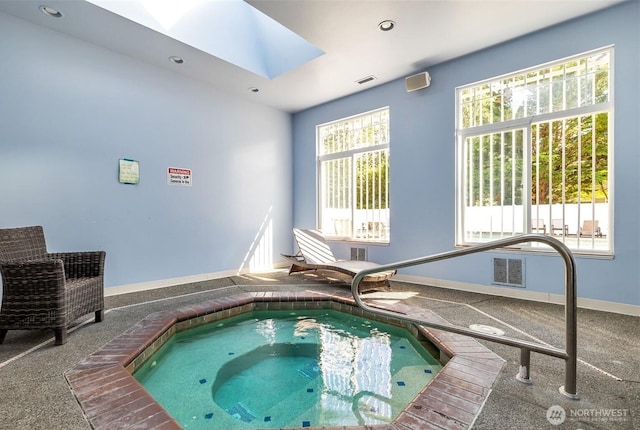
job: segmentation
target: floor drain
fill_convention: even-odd
[[[475,331],[487,334],[491,334],[500,336],[504,336],[506,333],[502,330],[491,326],[479,324],[473,324],[469,326],[470,329]]]

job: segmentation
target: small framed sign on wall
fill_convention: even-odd
[[[192,170],[188,168],[167,167],[167,177],[168,185],[179,186],[192,186]]]
[[[139,184],[139,162],[135,160],[129,159],[124,158],[119,160],[119,182],[125,184]]]

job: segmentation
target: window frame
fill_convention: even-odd
[[[391,236],[390,211],[390,201],[389,197],[390,187],[390,136],[391,110],[389,105],[316,125],[316,227],[322,231],[324,202],[323,187],[323,162],[348,158],[352,169],[350,189],[350,219],[350,235],[340,234],[336,231],[323,230],[323,234],[330,240],[371,245],[389,245]],[[386,173],[386,209],[382,208],[372,210],[387,212],[384,225],[380,218],[372,223],[381,223],[372,230],[375,234],[366,234],[355,226],[356,199],[357,179],[356,171],[357,157],[366,154],[371,154],[385,150],[387,163]],[[337,151],[327,154],[323,153],[321,138],[321,128],[346,122],[353,121],[385,111],[387,118],[385,135],[387,138],[385,142]]]
[[[547,122],[570,120],[576,118],[580,120],[590,114],[595,122],[596,115],[606,113],[608,122],[607,137],[607,205],[606,246],[596,248],[592,241],[591,248],[580,247],[580,233],[576,232],[577,244],[566,240],[569,235],[561,234],[560,240],[566,243],[575,254],[607,258],[613,258],[614,251],[614,153],[614,46],[610,45],[518,71],[457,87],[455,91],[455,122],[456,128],[455,181],[456,185],[455,208],[456,212],[455,229],[455,244],[458,248],[488,241],[484,240],[471,241],[466,237],[468,232],[465,228],[465,212],[467,207],[465,186],[468,186],[466,140],[471,137],[485,136],[491,133],[501,133],[519,130],[524,130],[523,170],[522,174],[523,220],[525,233],[536,232],[537,228],[533,225],[535,217],[534,211],[540,204],[532,201],[533,182],[533,171],[536,166],[532,162],[533,129]],[[608,85],[607,100],[598,102],[585,106],[574,107],[557,110],[550,108],[551,112],[535,113],[526,116],[463,128],[462,119],[463,115],[462,110],[463,106],[461,92],[467,89],[475,88],[541,71],[600,54],[609,54]],[[520,244],[514,248],[536,252],[551,252],[550,247],[536,243]],[[562,206],[563,220],[565,206],[572,203],[565,202],[563,195]],[[595,240],[593,236],[582,240]],[[589,203],[594,206],[595,198]],[[565,180],[563,167],[563,185]],[[549,207],[554,203],[550,200]]]

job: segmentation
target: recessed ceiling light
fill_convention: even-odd
[[[257,93],[260,91],[258,88],[254,87],[249,87],[248,89],[250,92]]]
[[[184,59],[182,57],[174,56],[170,56],[169,59],[172,62],[176,64],[182,64],[184,63]]]
[[[392,30],[395,26],[395,22],[391,20],[384,20],[378,24],[378,26],[380,30],[386,32]]]
[[[49,6],[43,5],[42,4],[39,8],[43,13],[49,16],[57,18],[61,18],[63,14],[59,11]]]

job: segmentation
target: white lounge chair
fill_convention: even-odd
[[[544,219],[533,219],[532,222],[532,232],[546,234],[546,225]]]
[[[579,232],[580,236],[588,236],[603,237],[601,230],[598,224],[599,224],[599,220],[583,220],[583,226],[581,227]]]
[[[562,235],[567,236],[568,234],[568,227],[565,223],[564,225],[562,219],[552,219],[551,222],[551,234],[556,235]]]
[[[289,274],[296,272],[312,270],[324,270],[338,272],[347,275],[352,278],[358,273],[363,270],[379,267],[379,264],[367,261],[337,260],[321,232],[317,230],[307,230],[294,228],[293,231],[295,239],[299,249],[297,255],[289,255],[281,254],[284,258],[292,263]],[[360,292],[383,288],[390,289],[389,279],[396,273],[396,270],[373,273],[364,277],[360,284]]]

